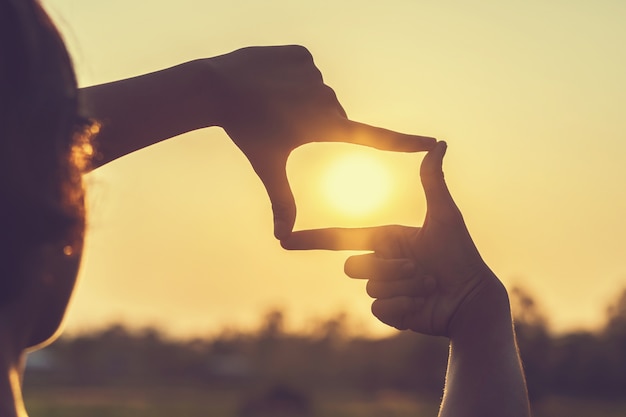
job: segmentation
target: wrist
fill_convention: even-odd
[[[224,128],[233,124],[233,120],[240,117],[241,113],[245,113],[244,105],[245,101],[240,92],[241,86],[233,81],[234,75],[238,69],[233,65],[231,55],[233,53],[197,60],[196,63],[195,76],[198,80],[198,85],[202,87],[198,89],[198,97],[202,104],[201,106],[208,110],[205,115],[207,126],[218,126]]]
[[[463,309],[455,317],[450,336],[450,352],[445,391],[440,416],[464,415],[471,416],[530,416],[530,412],[525,379],[515,338],[511,317],[508,295],[503,285],[491,272],[485,278],[479,291],[463,305]]]
[[[491,271],[487,269],[479,281],[480,283],[458,308],[449,325],[449,336],[453,345],[476,345],[493,346],[503,343],[514,342],[514,336],[509,297],[505,287]]]
[[[193,129],[196,129],[220,125],[220,118],[219,114],[222,107],[220,89],[220,84],[218,80],[217,72],[213,64],[213,58],[206,58],[187,62],[179,67],[183,73],[180,79],[183,80],[180,86],[181,90],[181,97],[185,97],[185,110],[188,112]]]

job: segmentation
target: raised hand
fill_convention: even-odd
[[[419,228],[399,226],[395,225],[360,229],[323,229],[294,232],[290,237],[282,241],[283,248],[294,249],[368,250],[373,253],[353,256],[346,261],[345,270],[350,277],[368,279],[367,291],[375,300],[372,305],[372,313],[385,323],[399,329],[409,329],[426,334],[452,336],[459,322],[464,322],[476,312],[490,306],[501,311],[502,305],[506,306],[506,292],[499,281],[482,260],[468,232],[461,214],[448,191],[442,171],[442,162],[446,149],[446,142],[440,142],[424,158],[421,168],[421,178],[427,201],[427,212],[423,227]]]
[[[279,238],[285,238],[292,230],[296,215],[296,207],[286,174],[286,163],[291,151],[301,145],[312,142],[348,142],[388,150],[408,152],[430,150],[436,142],[433,138],[403,134],[348,120],[332,89],[326,85],[309,52],[302,46],[247,47],[221,56],[192,61],[163,70],[127,79],[81,89],[80,100],[83,115],[101,122],[94,168],[157,142],[197,129],[212,126],[221,126],[246,156],[263,183],[271,200],[274,217],[274,235]]]
[[[292,230],[296,214],[295,202],[287,180],[285,168],[288,157],[291,151],[301,145],[312,142],[346,142],[364,145],[386,150],[410,152],[429,150],[436,144],[434,138],[403,134],[348,120],[345,112],[332,89],[324,83],[320,72],[315,65],[311,54],[302,46],[278,46],[245,48],[207,60],[217,76],[219,106],[215,124],[222,126],[234,142],[245,154],[265,186],[272,204],[274,219],[274,233],[277,238],[286,238]]]

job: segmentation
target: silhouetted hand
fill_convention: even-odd
[[[324,84],[321,73],[314,64],[311,54],[302,46],[277,46],[244,48],[228,54],[208,59],[218,78],[219,93],[216,123],[223,128],[247,157],[266,188],[271,201],[274,217],[274,233],[277,238],[286,238],[292,230],[296,214],[295,202],[287,180],[285,168],[288,157],[291,151],[301,145],[312,142],[346,142],[371,146],[379,149],[410,152],[429,150],[436,144],[433,138],[398,133],[348,120],[345,112],[332,89]]]
[[[368,294],[376,299],[372,305],[372,313],[383,322],[399,329],[409,329],[426,334],[452,336],[456,329],[457,320],[467,324],[467,319],[476,316],[484,317],[485,303],[493,303],[499,309],[504,305],[504,310],[497,310],[493,314],[506,313],[508,300],[503,286],[482,260],[469,234],[462,217],[446,186],[442,170],[442,162],[446,149],[446,142],[439,142],[424,158],[421,168],[421,177],[427,201],[427,212],[423,227],[419,228],[394,225],[356,229],[323,229],[294,232],[290,237],[282,241],[283,248],[291,249],[370,250],[374,252],[348,258],[344,269],[350,277],[370,279],[367,286]]]

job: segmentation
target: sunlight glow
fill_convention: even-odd
[[[362,153],[350,153],[335,160],[330,166],[323,180],[323,190],[330,205],[344,214],[355,216],[363,216],[372,214],[383,206],[390,195],[392,183],[390,173],[380,160],[370,155]]]

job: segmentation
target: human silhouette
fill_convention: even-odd
[[[288,243],[297,210],[285,174],[285,164],[291,151],[302,144],[319,141],[341,141],[398,151],[428,151],[437,146],[434,138],[403,134],[349,120],[331,88],[324,83],[310,53],[302,46],[248,47],[221,56],[190,61],[169,69],[98,86],[78,90],[70,57],[55,26],[37,0],[0,0],[0,251],[0,417],[26,417],[21,388],[26,353],[50,343],[57,335],[74,287],[82,253],[85,231],[85,215],[83,174],[110,161],[185,132],[209,126],[221,126],[248,159],[262,181],[272,202],[275,236]],[[404,239],[424,254],[413,258],[413,252],[395,251],[392,246],[374,247],[377,254],[388,253],[386,262],[364,257],[350,260],[353,275],[371,279],[373,293],[377,298],[375,315],[393,325],[448,335],[452,341],[450,369],[442,415],[493,415],[473,412],[484,409],[484,399],[504,395],[503,386],[515,391],[507,396],[517,401],[498,415],[509,416],[511,407],[522,407],[523,377],[510,384],[509,376],[521,377],[510,322],[506,293],[495,278],[479,268],[485,275],[470,277],[455,275],[443,279],[439,274],[450,272],[440,262],[451,255],[443,249],[459,247],[459,255],[477,256],[450,208],[451,201],[433,173],[429,187],[432,229],[445,232],[441,237],[449,247],[432,246],[438,236],[403,228],[370,230],[365,235],[378,233],[382,240]],[[409,260],[415,269],[407,279],[420,290],[414,294],[404,287],[400,264]],[[440,162],[442,145],[438,145],[426,160]],[[489,360],[481,349],[495,353]],[[422,314],[430,314],[431,321],[423,321]],[[495,304],[474,302],[470,300],[487,300]],[[370,261],[372,271],[362,270]],[[468,381],[482,381],[468,388]],[[438,223],[451,218],[451,225]],[[476,392],[479,385],[487,387],[484,391]],[[464,298],[464,291],[476,296]]]
[[[296,45],[246,48],[221,56],[187,62],[169,69],[98,86],[78,89],[70,57],[60,35],[39,2],[35,0],[0,0],[0,226],[0,413],[2,417],[26,416],[21,395],[22,378],[25,353],[49,344],[57,335],[74,287],[83,247],[86,217],[82,177],[84,173],[115,159],[174,136],[211,125],[222,127],[247,157],[266,188],[273,207],[276,237],[285,237],[291,232],[295,217],[295,205],[285,173],[285,164],[290,152],[302,144],[317,141],[343,141],[397,151],[418,151],[430,149],[437,142],[432,138],[398,133],[349,120],[331,88],[325,84],[307,49]]]

